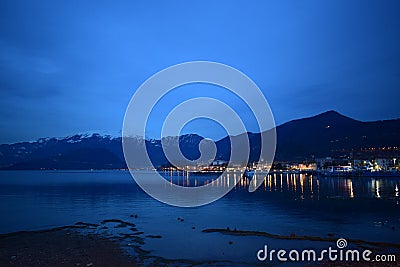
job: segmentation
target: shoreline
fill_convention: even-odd
[[[0,266],[88,266],[95,266],[140,266],[140,263],[133,257],[124,252],[117,240],[106,237],[91,230],[90,226],[82,225],[73,225],[35,231],[22,231],[5,234],[0,235]]]
[[[183,259],[168,259],[151,255],[151,251],[143,250],[141,245],[145,244],[145,238],[164,238],[159,235],[145,233],[137,229],[135,223],[116,219],[106,219],[98,223],[77,222],[73,225],[69,225],[45,229],[29,231],[22,231],[0,234],[0,266],[84,266],[88,267],[95,266],[120,266],[124,267],[133,266],[206,266],[212,265],[217,266],[229,266],[236,263],[228,261],[195,261]],[[337,240],[333,237],[285,236],[258,231],[236,230],[211,228],[202,230],[203,233],[217,233],[238,236],[263,236],[268,238],[277,239],[317,241],[331,242]],[[392,266],[398,262],[387,263],[385,265],[369,262],[320,262],[314,266]],[[358,246],[370,245],[375,247],[400,249],[400,244],[347,239]],[[396,258],[400,256],[397,252]]]
[[[162,238],[162,235],[151,234],[145,233],[137,229],[134,223],[125,221],[118,219],[106,219],[98,223],[94,223],[78,222],[73,225],[69,225],[39,230],[21,231],[0,234],[0,266],[81,266],[85,267],[98,266],[102,266],[106,267],[111,266],[131,267],[142,266],[206,266],[218,264],[224,264],[229,267],[230,261],[211,261],[213,260],[198,261],[183,259],[167,259],[162,257],[151,255],[151,251],[144,250],[141,246],[145,244],[145,238]]]
[[[231,230],[228,228],[226,229],[210,228],[202,230],[203,233],[218,233],[235,236],[253,236],[266,237],[274,239],[295,240],[317,241],[322,242],[337,242],[338,237],[329,237],[307,236],[300,236],[293,234],[289,236],[283,235],[279,235],[261,231],[237,230],[238,229]],[[359,239],[345,239],[349,242],[359,246],[366,245],[384,248],[393,248],[400,249],[400,243],[380,242],[363,240]]]

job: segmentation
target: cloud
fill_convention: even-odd
[[[59,69],[54,62],[50,59],[25,55],[20,51],[18,49],[7,46],[3,43],[0,43],[0,95],[4,98],[12,97],[29,98],[44,98],[60,94],[61,92],[57,75]]]

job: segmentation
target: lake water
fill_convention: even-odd
[[[224,228],[260,231],[283,235],[301,235],[325,237],[329,236],[376,241],[399,243],[400,237],[400,178],[325,178],[295,174],[276,174],[267,176],[262,186],[254,193],[247,192],[247,181],[240,182],[229,194],[212,204],[195,208],[184,208],[172,207],[152,199],[137,186],[127,171],[1,171],[0,176],[0,232],[5,233],[23,230],[35,230],[73,224],[79,221],[94,223],[113,218],[134,222],[139,230],[151,235],[162,235],[160,239],[146,238],[143,248],[151,251],[152,255],[173,259],[204,260],[227,260],[240,264],[257,263],[256,252],[266,244],[270,247],[291,249],[312,247],[317,248],[329,246],[326,242],[283,240],[251,236],[231,236],[218,233],[204,233],[200,231],[209,228]],[[177,183],[187,178],[180,173],[169,174],[165,177]],[[212,180],[209,176],[190,177],[200,183]],[[138,214],[138,219],[131,218],[130,214]],[[183,218],[184,222],[178,221],[177,217]]]

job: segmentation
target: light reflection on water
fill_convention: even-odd
[[[386,198],[395,198],[399,197],[400,178],[358,177],[353,178],[335,177],[319,177],[315,175],[311,175],[290,173],[254,174],[252,178],[244,177],[241,172],[227,172],[218,179],[218,174],[195,174],[183,171],[176,171],[174,172],[162,172],[161,174],[172,184],[188,187],[199,186],[209,184],[213,187],[229,187],[230,184],[236,184],[236,189],[241,188],[246,189],[252,181],[255,185],[257,181],[264,181],[258,190],[286,192],[291,191],[298,197],[302,199],[309,198],[319,198],[321,194],[325,197],[337,197],[360,198],[381,198],[382,196]],[[323,192],[321,193],[320,182],[322,182],[322,188]]]
[[[279,173],[268,175],[257,175],[255,179],[262,179],[262,185],[255,193],[248,193],[247,188],[252,179],[244,178],[238,173],[230,173],[218,180],[216,175],[195,175],[180,173],[168,173],[165,177],[168,181],[185,186],[196,186],[211,182],[216,187],[223,187],[237,182],[236,186],[229,194],[212,204],[195,208],[179,208],[166,205],[151,198],[140,189],[126,171],[61,172],[25,171],[12,172],[0,172],[0,232],[40,229],[70,224],[80,221],[97,223],[104,219],[114,218],[132,221],[131,214],[138,214],[138,219],[134,221],[138,228],[148,234],[160,235],[164,238],[146,240],[145,249],[152,250],[154,254],[165,257],[195,259],[216,259],[255,260],[254,253],[267,242],[273,247],[311,246],[300,242],[274,240],[257,237],[234,237],[217,234],[205,234],[200,231],[207,228],[232,228],[261,231],[286,235],[293,233],[297,235],[325,236],[329,233],[342,237],[375,241],[398,242],[400,238],[400,213],[399,196],[400,178],[335,178]],[[184,222],[179,222],[176,217],[185,218]],[[233,240],[233,245],[229,245],[229,240]]]

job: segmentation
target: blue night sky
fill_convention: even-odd
[[[400,80],[400,1],[343,1],[326,1],[105,1],[0,1],[0,143],[35,140],[40,137],[63,136],[86,131],[103,130],[118,132],[121,128],[126,107],[135,90],[150,76],[167,67],[179,63],[196,60],[216,61],[235,67],[250,77],[262,90],[270,105],[277,124],[334,109],[345,115],[364,121],[399,118]],[[245,118],[250,118],[249,111],[236,99],[217,87],[204,85],[187,85],[161,101],[152,121],[154,125],[162,123],[164,113],[183,100],[196,96],[213,96],[228,102]],[[186,126],[185,131],[198,133],[215,138],[222,137],[221,129],[209,122],[199,121]],[[158,126],[149,125],[149,134],[157,136]],[[250,121],[248,130],[256,130]]]

